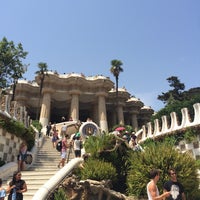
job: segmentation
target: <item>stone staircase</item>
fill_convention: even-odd
[[[23,194],[24,196],[24,200],[31,200],[38,189],[52,177],[55,173],[59,171],[58,167],[57,166],[60,160],[60,153],[54,148],[53,147],[51,140],[51,138],[45,136],[43,145],[38,150],[37,158],[35,163],[27,170],[26,171],[22,171],[22,179],[26,181],[27,187],[28,188],[27,192]],[[71,152],[70,155],[69,160],[73,158],[74,158],[74,152]]]

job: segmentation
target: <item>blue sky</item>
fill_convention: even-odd
[[[116,81],[110,72],[110,61],[114,59],[122,60],[124,72],[121,73],[119,79],[119,87],[125,87],[130,93],[143,101],[145,105],[150,106],[156,111],[163,107],[162,101],[157,100],[157,96],[163,92],[167,92],[170,88],[166,79],[171,76],[177,76],[180,80],[186,86],[185,90],[195,87],[200,87],[200,11],[200,0],[58,0],[25,0],[15,1],[7,0],[1,1],[0,24],[0,40],[5,36],[9,41],[13,40],[15,44],[22,43],[24,50],[28,52],[28,56],[23,62],[30,65],[25,76],[28,80],[34,80],[35,72],[38,69],[37,64],[41,61],[47,63],[49,69],[55,70],[59,73],[69,73],[73,72],[80,73],[90,76],[99,74],[110,77],[111,80]]]

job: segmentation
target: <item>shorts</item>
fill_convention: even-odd
[[[81,157],[81,150],[74,150],[75,156],[76,157]]]
[[[67,152],[65,151],[63,152],[61,152],[61,157],[62,159],[66,159]]]
[[[20,161],[25,161],[27,156],[27,154],[18,154],[17,159],[18,161],[22,160]]]

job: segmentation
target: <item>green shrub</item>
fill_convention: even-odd
[[[31,150],[34,145],[35,139],[35,133],[33,129],[31,127],[27,128],[24,125],[24,124],[18,121],[16,121],[12,119],[7,118],[5,119],[0,118],[0,127],[1,127],[10,133],[16,135],[16,136],[21,138],[22,140],[26,141],[28,148],[28,150]]]
[[[158,187],[161,192],[163,187],[164,182],[168,180],[169,178],[167,173],[169,168],[175,168],[178,174],[178,179],[184,185],[186,195],[190,197],[190,199],[195,199],[198,192],[199,184],[196,161],[187,153],[183,153],[183,154],[176,150],[172,144],[165,142],[161,143],[153,143],[146,147],[144,152],[133,152],[130,158],[131,167],[128,173],[127,183],[128,191],[129,195],[134,195],[139,197],[146,196],[146,185],[149,181],[149,171],[153,168],[157,168],[161,170],[160,180],[158,183]]]
[[[198,133],[197,132],[196,130],[191,128],[187,128],[185,132],[184,133],[184,140],[189,143],[190,143],[196,138]]]
[[[33,119],[32,124],[39,132],[41,132],[42,126],[42,125],[38,120],[34,120]]]
[[[57,200],[68,200],[69,199],[66,194],[64,190],[65,189],[60,188],[55,192],[54,197],[54,199]]]
[[[198,169],[200,170],[200,160],[198,160],[200,159],[196,160],[196,164]]]
[[[86,179],[91,179],[99,181],[105,180],[109,180],[116,181],[116,175],[117,177],[116,170],[112,165],[111,163],[106,162],[95,159],[89,159],[84,163],[84,167],[81,171],[81,179],[85,180]]]
[[[84,146],[85,150],[90,153],[92,157],[97,158],[99,157],[99,153],[104,150],[107,149],[112,148],[113,144],[112,146],[113,141],[115,145],[115,140],[113,135],[103,134],[105,135],[95,136],[91,136],[85,141]]]

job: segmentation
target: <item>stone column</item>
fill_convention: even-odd
[[[99,124],[101,131],[109,132],[108,131],[107,116],[106,112],[106,108],[105,97],[107,94],[103,92],[99,92],[97,93],[98,99],[98,112],[99,120]]]
[[[71,106],[71,116],[73,120],[74,121],[78,121],[79,119],[79,98],[78,94],[74,94],[72,95]]]
[[[39,120],[43,127],[46,127],[47,123],[48,124],[50,116],[50,112],[51,100],[51,94],[49,92],[45,92],[43,95],[42,103],[41,108],[40,114],[40,118]]]
[[[23,123],[24,113],[24,107],[22,106],[20,106],[20,119],[19,117],[20,121],[21,122]]]
[[[80,92],[78,91],[75,92],[74,90],[72,93],[71,91],[72,96],[71,103],[71,116],[73,120],[74,121],[78,121],[79,119],[79,96]]]
[[[118,106],[118,121],[120,125],[124,125],[124,120],[123,109],[123,105],[119,103]]]
[[[25,107],[24,108],[24,124],[27,129],[28,126],[28,114]]]
[[[138,129],[138,124],[137,117],[136,113],[131,113],[131,124],[134,129],[134,131],[137,131]]]
[[[10,113],[10,109],[11,97],[9,95],[5,95],[5,108],[4,112],[7,116],[11,117]]]
[[[13,118],[16,119],[17,119],[17,113],[18,105],[16,100],[14,103],[13,114]]]
[[[99,122],[98,109],[98,105],[96,101],[93,105],[93,121],[97,122],[95,123]],[[99,124],[98,125],[99,127]]]

